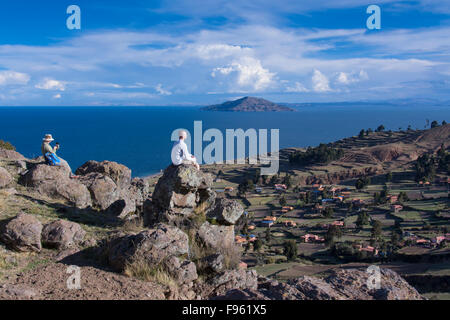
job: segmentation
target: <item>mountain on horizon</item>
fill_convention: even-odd
[[[286,106],[282,106],[270,101],[261,98],[251,97],[248,96],[243,98],[232,101],[228,101],[217,105],[213,105],[201,108],[201,110],[210,111],[221,111],[244,112],[268,112],[291,111],[295,111],[295,110]]]

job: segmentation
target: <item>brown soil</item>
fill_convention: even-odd
[[[0,284],[0,300],[21,300],[25,299],[40,300],[154,300],[158,300],[165,299],[165,288],[161,285],[155,283],[142,281],[109,271],[98,266],[90,265],[87,261],[72,259],[72,261],[62,262],[52,262],[46,265],[40,266],[8,278],[4,283]],[[78,265],[80,270],[81,289],[67,289],[67,281],[72,273],[67,273],[68,268],[71,264]]]

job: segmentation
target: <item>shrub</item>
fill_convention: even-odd
[[[4,140],[0,140],[0,148],[3,149],[15,151],[16,149],[11,143],[3,141]]]
[[[298,253],[297,245],[295,241],[296,240],[288,240],[284,242],[283,246],[284,250],[283,253],[286,257],[288,261],[293,261],[297,257]]]

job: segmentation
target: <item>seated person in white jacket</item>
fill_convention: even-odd
[[[188,150],[186,143],[184,141],[187,137],[187,132],[183,130],[179,130],[179,141],[174,143],[171,156],[173,165],[177,166],[183,164],[183,163],[195,165],[198,170],[200,169],[199,165],[196,160],[195,156],[191,155]]]

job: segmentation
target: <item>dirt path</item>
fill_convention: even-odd
[[[72,274],[67,272],[68,264],[60,263],[51,263],[47,265],[38,267],[24,273],[18,274],[16,278],[0,285],[0,300],[14,299],[53,300],[138,300],[156,300],[165,299],[164,292],[164,288],[160,285],[154,283],[142,281],[111,272],[96,268],[92,266],[80,266],[80,277],[81,289],[67,289],[67,280]]]

